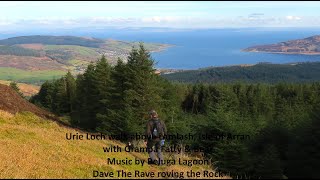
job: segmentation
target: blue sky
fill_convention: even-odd
[[[251,27],[320,27],[320,2],[309,1],[309,2],[302,1],[298,2],[294,1],[273,1],[254,2],[250,1],[235,2],[229,1],[225,2],[221,1],[187,1],[183,2],[179,1],[166,1],[142,2],[144,1],[128,2],[124,1],[120,2],[104,1],[106,2],[94,1],[80,2],[74,1],[54,2],[50,1],[38,2],[26,1],[10,2],[0,1],[0,30],[19,28],[33,28],[37,27],[60,28],[89,27],[107,27],[111,26],[118,27],[159,27],[182,28],[208,28]]]

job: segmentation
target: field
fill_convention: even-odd
[[[207,170],[211,171],[209,166],[190,166],[192,167],[178,165],[166,166],[161,167],[145,165],[107,165],[106,161],[106,157],[123,159],[126,157],[129,159],[137,158],[146,160],[149,156],[145,153],[113,152],[107,154],[103,152],[103,147],[113,145],[118,145],[124,148],[124,144],[116,141],[102,140],[104,141],[95,140],[71,141],[66,139],[66,133],[85,133],[81,131],[60,125],[56,122],[42,119],[29,112],[25,112],[14,115],[0,110],[0,163],[0,178],[92,178],[93,170],[106,171],[110,171],[123,170],[133,172],[136,170],[148,172],[173,171],[185,172],[190,170],[199,171]],[[190,159],[186,156],[180,156],[184,159]]]
[[[20,46],[27,49],[42,50],[44,46],[41,44],[19,44],[19,46]]]
[[[69,60],[68,63],[69,63],[76,66],[76,65],[89,64],[90,62],[82,60],[74,59],[73,60]]]
[[[15,68],[23,70],[31,70],[35,71],[42,70],[65,70],[64,67],[64,65],[47,57],[43,57],[23,56],[3,55],[0,55],[0,67],[8,67]]]
[[[0,79],[3,80],[15,81],[19,82],[35,84],[39,84],[47,80],[56,79],[57,79],[66,74],[66,72],[61,70],[51,70],[33,71],[23,70],[14,68],[0,67]]]
[[[73,52],[71,53],[75,56],[79,55],[77,56],[81,57],[88,57],[86,58],[90,59],[94,57],[98,57],[97,58],[100,56],[99,53],[96,52],[95,48],[86,47],[73,45],[45,45],[44,48],[44,50],[53,50],[58,51]]]
[[[137,48],[139,46],[139,42],[128,42],[115,40],[109,39],[107,39],[103,47],[105,49],[113,51],[118,50],[126,51],[129,52],[133,46]],[[160,51],[161,51],[167,48],[172,46],[173,45],[155,43],[144,43],[145,48],[151,52]]]

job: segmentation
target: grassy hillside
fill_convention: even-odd
[[[251,66],[237,66],[215,67],[208,68],[196,70],[191,70],[169,74],[161,75],[170,80],[174,81],[192,83],[201,82],[208,83],[227,82],[231,82],[240,81],[254,83],[263,82],[267,83],[288,82],[307,82],[320,81],[320,62],[306,62],[308,63],[286,64],[270,64],[264,63],[258,64]]]
[[[81,54],[79,55],[88,56],[96,56],[100,55],[93,49],[95,48],[90,48],[81,46],[71,45],[47,45],[43,47],[45,48],[43,49],[48,50],[58,50],[67,51],[71,51]]]
[[[34,95],[38,93],[40,89],[40,86],[33,85],[29,84],[21,83],[17,83],[18,86],[20,90],[23,94],[25,96],[30,96]],[[10,83],[10,81],[8,81],[0,80],[0,84],[9,85]]]
[[[65,71],[55,70],[32,71],[23,70],[14,68],[0,67],[0,79],[3,80],[15,81],[27,83],[38,84],[43,82],[47,80],[56,79],[60,78],[61,76],[65,75]]]
[[[135,157],[146,160],[148,157],[146,153],[130,153],[124,152],[104,153],[102,147],[113,145],[118,145],[124,148],[124,145],[116,141],[97,141],[92,140],[74,141],[69,141],[65,139],[66,133],[85,133],[78,130],[62,126],[55,122],[42,119],[29,112],[25,112],[14,115],[0,110],[0,173],[0,178],[92,178],[93,170],[108,171],[124,170],[133,172],[136,170],[149,172],[170,171],[176,171],[185,172],[192,169],[198,171],[209,170],[211,167],[203,166],[192,166],[192,167],[177,165],[159,167],[147,165],[126,165],[122,166],[118,165],[107,165],[106,160],[107,157],[123,159],[123,158],[134,159]],[[184,159],[188,159],[188,156],[180,156]]]
[[[89,64],[90,60],[95,60],[101,57],[101,54],[99,54],[97,48],[93,48],[80,46],[72,45],[44,45],[44,50],[49,57],[69,66],[78,66],[71,61],[76,60],[81,60]]]
[[[35,50],[25,48],[17,46],[0,46],[0,55],[13,55],[13,54],[17,56],[30,56],[41,57],[40,52],[39,52]]]
[[[115,40],[109,39],[105,41],[104,48],[109,50],[114,51],[120,50],[129,52],[130,51],[131,51],[132,46],[136,47],[136,49],[139,45],[139,42],[130,42]],[[156,43],[145,43],[145,48],[152,52],[155,51],[160,51],[165,49],[171,46],[173,46],[172,45]]]
[[[30,70],[34,71],[49,70],[64,70],[64,72],[66,68],[64,64],[58,62],[48,57],[44,57],[26,56],[6,55],[0,55],[0,67],[4,67],[15,68],[23,70]]]

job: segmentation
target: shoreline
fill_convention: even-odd
[[[296,55],[320,55],[320,52],[316,53],[306,53],[290,52],[274,52],[264,51],[260,51],[254,50],[256,51],[251,51],[241,50],[242,52],[246,52],[261,53],[268,53],[277,54],[281,54]]]
[[[161,52],[167,50],[172,47],[175,47],[176,45],[163,44],[163,47],[162,47],[157,50],[150,51],[150,53],[156,53]]]

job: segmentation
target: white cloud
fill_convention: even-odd
[[[320,18],[317,16],[295,16],[291,15],[279,17],[280,16],[269,16],[262,13],[253,13],[246,16],[237,16],[233,17],[219,16],[207,16],[203,17],[183,16],[151,16],[131,18],[103,16],[76,18],[64,17],[46,17],[30,19],[20,19],[14,20],[6,18],[0,18],[0,24],[1,28],[8,28],[6,29],[17,27],[21,28],[25,27],[29,28],[36,27],[40,27],[55,28],[60,27],[73,28],[87,26],[98,28],[109,27],[149,27],[161,27],[184,28],[213,28],[236,27],[287,27],[320,26]]]
[[[249,14],[248,17],[250,19],[259,19],[263,17],[265,15],[262,13],[251,13],[253,14]]]
[[[147,17],[141,18],[141,21],[144,23],[170,23],[186,20],[187,18],[187,17],[171,16],[156,16],[152,17]]]
[[[6,26],[11,25],[15,22],[9,20],[5,18],[0,18],[0,26]]]
[[[290,20],[301,20],[301,17],[296,16],[292,16],[290,15],[285,17],[287,18],[285,19]]]

